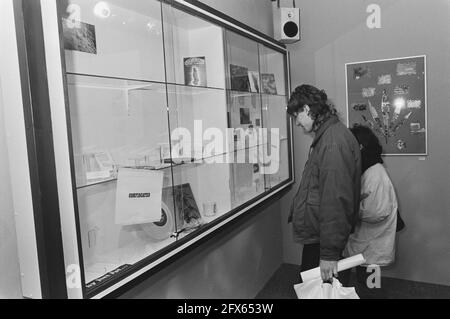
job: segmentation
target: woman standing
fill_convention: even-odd
[[[363,266],[357,267],[357,278],[362,287],[366,287],[367,283],[367,279],[372,273],[367,273],[367,265],[387,266],[394,262],[395,258],[395,240],[397,224],[397,213],[398,205],[395,191],[392,183],[383,165],[383,161],[381,157],[382,152],[382,148],[376,135],[368,127],[362,126],[356,126],[351,130],[360,144],[362,160],[361,197],[359,216],[354,233],[350,235],[349,239],[343,254],[347,257],[362,253],[366,260],[366,262]]]

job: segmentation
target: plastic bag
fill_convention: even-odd
[[[328,283],[323,283],[322,278],[318,278],[307,282],[293,286],[297,295],[298,299],[360,299],[356,292],[355,288],[351,287],[352,288],[344,287],[342,285],[338,279],[333,279],[332,284]]]

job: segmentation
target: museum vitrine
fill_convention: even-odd
[[[53,122],[68,123],[54,128],[55,133],[67,131],[67,142],[55,142],[55,157],[66,154],[57,160],[58,189],[71,184],[73,200],[61,194],[60,206],[65,264],[79,264],[81,286],[78,293],[68,295],[87,298],[103,297],[220,228],[292,183],[291,132],[290,121],[286,114],[288,91],[287,52],[284,46],[224,16],[218,17],[205,6],[197,7],[195,1],[121,0],[98,1],[85,0],[42,1],[42,16]],[[60,32],[50,32],[52,25]],[[58,50],[62,59],[48,59],[58,56]]]

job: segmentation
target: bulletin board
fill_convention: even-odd
[[[370,127],[378,137],[383,148],[383,155],[410,155],[423,156],[427,155],[427,107],[426,84],[426,56],[420,56],[350,63],[346,63],[347,105],[347,122],[349,129],[358,124]]]

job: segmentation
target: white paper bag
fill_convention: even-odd
[[[323,283],[322,278],[319,278],[300,284],[294,286],[295,291],[297,295],[298,299],[360,299],[353,287],[351,288],[343,287],[338,279],[333,279],[333,284],[327,283]]]

